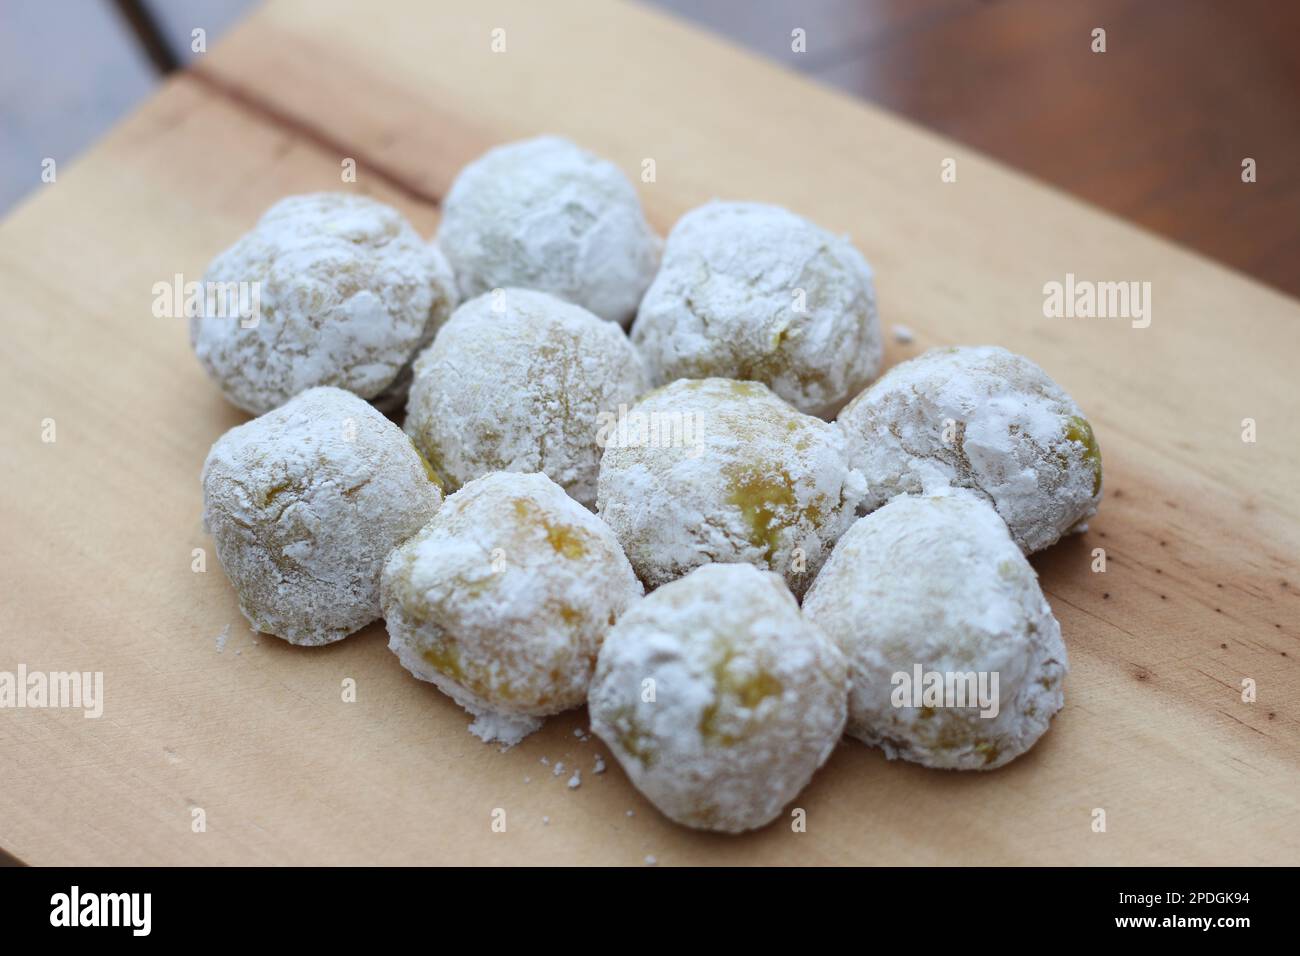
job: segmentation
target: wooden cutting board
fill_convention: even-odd
[[[103,718],[72,710],[0,709],[0,847],[34,864],[181,863],[801,863],[1300,863],[1300,397],[1300,304],[1029,181],[966,150],[634,5],[275,0],[230,36],[0,225],[2,487],[0,669],[103,671]],[[545,132],[561,133],[613,160],[638,181],[644,158],[655,160],[656,181],[638,184],[652,224],[665,232],[684,211],[715,196],[778,202],[852,238],[878,269],[882,321],[914,329],[916,342],[887,348],[890,364],[935,345],[995,343],[1032,356],[1074,395],[1092,419],[1104,454],[1107,496],[1091,530],[1033,559],[1071,651],[1066,707],[1037,748],[1005,769],[986,774],[927,771],[846,741],[794,805],[807,811],[806,833],[782,822],[741,838],[697,834],[670,824],[636,793],[575,711],[505,754],[469,735],[460,710],[398,666],[379,624],[327,649],[301,649],[249,631],[200,525],[199,469],[210,443],[244,417],[223,401],[190,354],[185,321],[152,316],[153,286],[180,273],[193,279],[277,197],[311,190],[355,188],[400,206],[427,235],[455,171],[490,145]],[[1152,323],[1043,317],[1043,285],[1066,277],[1152,283]],[[358,183],[341,184],[341,163],[356,160]],[[206,573],[191,570],[195,548],[208,549]],[[940,181],[946,158],[956,159],[957,182]],[[1106,549],[1107,571],[1092,571],[1094,548]],[[344,679],[356,680],[357,701],[342,701]],[[491,829],[495,809],[506,810],[506,832]],[[1242,441],[1245,418],[1254,419],[1258,440]]]

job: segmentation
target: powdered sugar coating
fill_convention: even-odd
[[[255,628],[297,644],[318,645],[336,641],[380,617],[379,580],[382,565],[392,549],[418,530],[436,512],[442,497],[409,439],[380,413],[350,392],[328,386],[307,390],[279,408],[227,432],[212,447],[203,469],[204,526],[214,539],[218,558],[238,593],[241,610]]]
[[[204,278],[206,283],[259,283],[260,315],[246,323],[233,316],[229,297],[215,301],[219,308],[191,319],[191,341],[197,357],[231,402],[254,414],[266,412],[306,389],[324,384],[344,388],[366,399],[401,398],[403,374],[417,350],[427,344],[456,304],[455,284],[447,261],[435,246],[424,241],[397,210],[366,197],[348,193],[319,193],[288,197],[273,205],[250,231],[211,263]]]
[[[848,439],[851,462],[862,471],[870,490],[861,507],[868,512],[899,494],[933,492],[949,486],[971,489],[991,502],[1010,528],[1013,538],[1027,554],[1047,547],[1072,530],[1083,530],[1085,521],[1095,513],[1102,496],[1101,457],[1090,425],[1075,402],[1033,362],[1004,349],[990,346],[934,349],[896,366],[842,410],[838,420]]]
[[[782,208],[758,203],[713,201],[686,214],[668,236],[661,269],[641,303],[632,332],[633,340],[646,356],[657,385],[680,378],[722,377],[762,382],[801,411],[829,417],[871,380],[879,369],[882,348],[871,267],[851,243]]]
[[[636,787],[670,818],[689,827],[739,833],[770,823],[803,788],[833,750],[845,723],[847,674],[843,656],[825,634],[801,616],[797,604],[778,576],[741,564],[706,565],[652,593],[621,618],[604,642],[588,699],[592,728],[612,750]]]
[[[834,426],[794,410],[760,383],[710,379],[682,380],[648,394],[628,412],[628,428],[611,436],[600,465],[597,510],[617,535],[635,569],[649,587],[659,586],[709,562],[744,562],[782,574],[795,595],[802,594],[841,533],[851,524],[864,488],[860,475],[848,467],[843,436]],[[657,427],[648,440],[630,427],[636,420]]]
[[[627,324],[657,268],[661,244],[646,222],[634,187],[617,167],[562,138],[547,136],[498,146],[461,169],[446,198],[437,240],[454,267],[463,299],[474,297],[496,288],[519,287],[547,292],[584,307],[601,318]]]
[[[992,769],[1003,765],[1029,749],[1047,729],[1051,718],[1062,706],[1067,659],[1058,624],[1039,587],[1035,573],[991,506],[971,493],[959,490],[936,496],[900,496],[854,524],[841,539],[804,600],[803,613],[834,638],[849,660],[850,680],[848,733],[885,751],[886,755],[940,768]],[[914,675],[918,663],[924,672],[998,674],[997,716],[981,717],[979,707],[923,706],[894,706],[895,674]]]
[[[643,591],[611,531],[542,474],[494,473],[470,482],[450,497],[426,527],[392,554],[382,573],[382,604],[390,635],[389,646],[413,675],[435,684],[471,713],[543,717],[582,704],[601,643],[612,624]]]
[[[601,452],[599,440],[603,415],[615,416],[620,405],[629,404],[648,387],[644,365],[621,328],[543,292],[509,289],[483,295],[462,305],[417,360],[405,429],[451,489],[493,471],[543,472],[584,505],[594,507]]]

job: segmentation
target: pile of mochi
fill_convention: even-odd
[[[691,827],[736,833],[770,823],[810,780],[845,732],[893,757],[945,769],[997,769],[1033,746],[1062,705],[1067,650],[1026,555],[1084,528],[1102,497],[1100,452],[1076,403],[1030,360],[997,347],[936,348],[880,374],[882,347],[871,267],[851,243],[784,209],[758,203],[713,201],[683,215],[664,242],[647,225],[634,187],[614,165],[554,136],[496,147],[461,171],[445,200],[436,241],[424,241],[396,210],[355,193],[287,197],[208,268],[210,284],[259,283],[261,311],[249,322],[216,298],[190,326],[195,354],[232,403],[257,416],[218,439],[203,468],[204,522],[251,626],[297,645],[326,645],[383,617],[397,660],[473,714],[472,732],[511,746],[553,714],[580,706],[635,785],[669,818]],[[902,675],[997,675],[995,707],[943,693],[900,693]]]

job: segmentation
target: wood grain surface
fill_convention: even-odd
[[[276,0],[0,225],[5,344],[1,352],[0,669],[103,671],[105,714],[95,721],[74,710],[0,710],[0,847],[28,863],[641,863],[650,855],[660,863],[1295,863],[1300,861],[1300,431],[1298,303],[1014,174],[974,153],[635,6],[607,3],[346,4],[337,0]],[[457,169],[492,144],[543,132],[563,133],[635,173],[654,157],[658,181],[639,185],[652,224],[664,231],[687,209],[714,196],[778,202],[852,238],[877,268],[882,319],[914,329],[916,342],[886,349],[891,363],[938,344],[992,342],[1025,353],[1048,369],[1091,416],[1103,451],[1108,495],[1090,531],[1034,558],[1072,655],[1066,707],[1034,751],[998,772],[954,774],[891,762],[847,740],[794,805],[807,810],[807,833],[780,823],[744,837],[705,836],[669,824],[631,788],[617,766],[591,773],[599,742],[576,737],[586,714],[565,714],[509,753],[479,743],[452,702],[409,676],[386,649],[382,624],[325,649],[301,649],[249,631],[200,525],[199,469],[211,441],[244,417],[224,402],[190,354],[184,320],[152,317],[153,284],[181,273],[190,279],[282,194],[353,187],[399,205],[425,234]],[[1136,330],[1124,319],[1044,319],[1042,287],[1065,276],[1152,283],[1152,325]],[[570,791],[540,758],[583,770],[583,786]],[[341,160],[358,162],[358,184],[340,184]],[[210,549],[206,574],[191,571],[193,548]],[[940,162],[957,159],[958,182],[940,182]],[[491,29],[506,30],[507,52],[490,52]],[[358,701],[343,703],[340,683],[355,678]],[[491,831],[493,809],[507,810],[507,832]],[[1256,420],[1258,441],[1242,442],[1242,419]],[[1107,549],[1108,571],[1091,572],[1096,547]],[[43,420],[55,419],[58,440],[42,442]],[[1257,700],[1242,702],[1242,679],[1256,682]],[[205,811],[207,832],[192,832],[193,809]],[[1107,832],[1092,830],[1096,808],[1106,810]]]

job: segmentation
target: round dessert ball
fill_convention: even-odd
[[[392,649],[411,673],[435,685],[475,716],[525,718],[475,730],[487,739],[499,738],[511,744],[541,724],[535,718],[582,705],[602,640],[620,615],[642,594],[642,588],[612,533],[591,513],[567,496],[560,487],[541,474],[494,473],[473,481],[449,497],[427,526],[393,553],[383,569],[381,598]]]
[[[648,386],[644,364],[621,329],[572,304],[540,292],[512,289],[485,294],[460,306],[416,363],[405,428],[416,444],[451,489],[493,471],[543,472],[588,508],[594,507],[601,452],[602,427],[616,418],[620,406],[630,405]]]
[[[214,539],[218,558],[237,591],[242,612],[254,627],[298,645],[319,645],[336,641],[380,617],[379,580],[383,562],[397,545],[420,529],[437,510],[442,497],[421,457],[401,430],[367,403],[341,388],[321,387],[305,391],[277,409],[227,432],[212,447],[203,470],[204,526]]]
[[[968,488],[991,502],[1008,526],[1014,539],[1026,554],[1048,547],[1069,532],[1086,530],[1086,520],[1096,513],[1102,494],[1101,455],[1091,427],[1076,403],[1034,363],[1004,349],[990,346],[934,349],[896,366],[844,408],[837,419],[849,441],[850,461],[865,475],[870,491],[861,508],[869,512],[898,494],[932,492],[947,487]]]
[[[861,476],[848,466],[843,436],[834,426],[796,411],[760,383],[709,379],[681,380],[648,394],[623,416],[607,440],[599,475],[597,509],[617,536],[641,579],[653,588],[710,562],[745,562],[782,575],[796,596],[804,592],[837,539],[854,519],[855,508],[864,491]]]
[[[803,613],[827,632],[848,658],[850,678],[848,734],[885,751],[886,755],[938,768],[991,769],[1002,766],[1030,748],[1048,728],[1051,717],[1063,706],[1063,683],[1067,670],[1066,652],[1058,624],[1040,590],[1035,573],[991,506],[967,491],[952,491],[940,496],[901,496],[856,522],[841,539],[804,600]]]
[[[637,788],[673,821],[695,828],[737,833],[762,826],[776,818],[830,755],[845,726],[847,675],[844,657],[827,636],[803,617],[780,577],[745,564],[707,565],[649,595],[623,616],[604,641],[589,696],[591,727],[608,745]]]
[[[397,210],[366,197],[347,193],[321,193],[289,197],[271,206],[253,229],[211,263],[204,278],[210,294],[189,327],[196,356],[230,401],[253,414],[265,413],[310,387],[328,385],[346,389],[365,399],[399,405],[413,355],[429,341],[457,303],[454,280],[446,260],[436,247],[424,241]]]
[[[881,362],[882,348],[871,267],[851,243],[780,207],[762,204],[714,201],[687,213],[673,229],[666,242],[662,266],[642,301],[632,331],[633,340],[647,358],[656,385],[682,378],[721,377],[762,382],[802,412],[829,417],[874,377]]]
[[[547,136],[494,147],[460,172],[445,199],[438,241],[454,268],[463,298],[470,298],[497,288],[518,287],[549,292],[608,320],[627,324],[657,269],[661,243],[646,222],[634,187],[616,166],[561,138]]]

